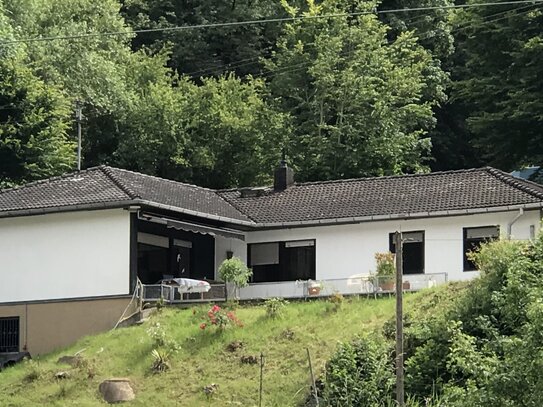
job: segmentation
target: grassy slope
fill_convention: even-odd
[[[191,310],[167,309],[142,326],[126,328],[83,339],[68,349],[43,357],[39,362],[40,378],[28,381],[28,373],[37,368],[20,365],[0,373],[0,406],[66,405],[93,406],[103,404],[96,388],[103,379],[113,377],[126,377],[131,378],[137,397],[130,405],[141,406],[157,405],[164,406],[251,406],[258,405],[259,366],[240,364],[240,355],[258,355],[261,351],[265,354],[264,384],[264,406],[295,406],[306,397],[308,391],[309,373],[305,348],[310,348],[315,372],[322,372],[325,362],[333,352],[338,341],[348,340],[358,333],[369,332],[380,327],[394,312],[394,298],[345,300],[340,312],[333,312],[326,301],[298,302],[289,304],[283,319],[273,320],[268,319],[262,306],[242,306],[235,312],[246,326],[229,330],[221,335],[199,329],[200,314],[208,308],[198,308],[195,316]],[[169,338],[177,341],[182,349],[172,357],[171,370],[161,374],[150,373],[152,342],[147,332],[150,323],[158,321],[165,329]],[[78,368],[55,364],[59,356],[72,354],[84,348],[83,354],[90,367]],[[407,305],[430,301],[431,307],[436,297],[436,290],[407,296]],[[234,340],[242,340],[246,347],[234,353],[225,350],[226,345]],[[217,392],[210,400],[202,392],[203,387],[212,383],[220,385]],[[58,382],[53,375],[62,370],[70,372],[70,378]],[[287,339],[281,334],[288,328],[294,332],[294,339]],[[92,378],[87,378],[89,369],[96,375]]]

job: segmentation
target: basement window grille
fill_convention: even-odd
[[[10,317],[6,318],[0,318],[0,353],[19,352],[19,342],[20,328],[19,317]]]

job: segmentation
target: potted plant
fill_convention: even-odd
[[[309,280],[308,283],[308,294],[311,295],[319,295],[322,288],[322,284],[320,282]]]
[[[395,273],[394,254],[390,252],[379,252],[375,254],[376,266],[376,276],[378,284],[382,291],[390,291],[394,290],[395,286]]]
[[[246,266],[244,262],[240,258],[232,257],[232,258],[224,260],[219,267],[219,276],[227,285],[226,295],[228,296],[228,285],[231,285],[233,289],[231,290],[234,298],[237,299],[239,294],[239,289],[248,285],[249,280],[252,275],[252,270]]]

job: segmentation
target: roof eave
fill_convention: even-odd
[[[166,210],[174,212],[197,217],[207,219],[223,222],[235,225],[253,227],[257,225],[255,222],[236,219],[222,216],[218,215],[208,214],[203,212],[191,210],[169,205],[157,203],[152,201],[144,200],[140,199],[136,201],[139,204],[160,209]]]
[[[502,212],[512,211],[520,209],[538,209],[543,208],[543,202],[538,203],[522,204],[503,206],[481,208],[463,209],[459,209],[436,211],[411,213],[382,215],[376,215],[355,217],[335,218],[302,221],[282,222],[257,223],[255,226],[256,229],[267,229],[290,228],[325,226],[349,224],[361,223],[375,221],[416,219],[432,217],[443,217]]]
[[[84,204],[54,206],[42,208],[36,208],[12,210],[0,212],[0,218],[4,218],[28,216],[48,214],[56,213],[81,211],[90,210],[124,208],[139,203],[135,200],[124,200],[120,201],[103,202]]]

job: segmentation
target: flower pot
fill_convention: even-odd
[[[395,285],[394,281],[384,281],[379,283],[379,287],[380,287],[382,291],[393,291],[395,287]]]
[[[308,294],[311,295],[318,295],[320,294],[321,288],[320,286],[309,286],[308,289]]]
[[[408,281],[404,281],[402,285],[403,290],[409,290],[410,288],[410,282]]]

